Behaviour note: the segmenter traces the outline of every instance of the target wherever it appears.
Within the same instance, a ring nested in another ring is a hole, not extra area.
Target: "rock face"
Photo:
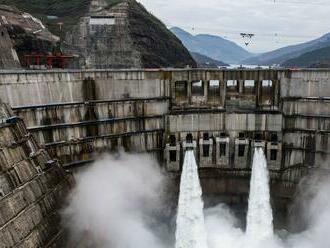
[[[80,65],[89,68],[106,68],[141,67],[140,53],[133,47],[133,41],[128,32],[128,14],[127,12],[128,4],[118,4],[110,9],[107,9],[107,3],[102,1],[93,1],[90,7],[89,13],[86,17],[82,17],[78,25],[74,28],[73,32],[68,32],[66,36],[65,49],[68,53],[78,54],[81,58]]]
[[[0,4],[13,5],[41,19],[45,26],[37,19],[28,14],[21,12],[14,8],[6,6],[0,7],[0,15],[4,15],[10,23],[9,35],[21,61],[26,53],[32,51],[39,53],[48,53],[53,51],[58,38],[50,33],[47,28],[63,39],[62,48],[66,54],[73,54],[80,58],[79,66],[85,68],[148,68],[171,67],[196,67],[196,63],[179,39],[168,30],[164,24],[151,14],[139,3],[134,0],[81,0],[77,1],[55,0],[41,0],[27,3],[20,0],[0,0]]]
[[[59,38],[51,34],[48,30],[42,23],[40,20],[27,13],[22,12],[15,8],[3,5],[0,5],[0,26],[1,32],[0,43],[0,47],[2,55],[0,61],[1,61],[0,68],[5,69],[17,68],[24,64],[24,55],[35,53],[42,54],[51,53],[55,48]]]
[[[20,64],[16,51],[13,46],[13,44],[11,40],[7,30],[4,26],[0,26],[0,34],[1,32],[0,41],[0,50],[1,54],[0,59],[0,69],[5,69],[20,68]]]
[[[29,134],[22,119],[14,117],[9,107],[0,103],[0,247],[63,247],[61,242],[64,242],[64,233],[60,226],[60,216],[58,210],[73,181],[71,176],[65,173],[57,162],[51,160],[47,152],[39,147],[31,134]]]
[[[85,17],[80,18],[80,22],[74,29],[74,31],[67,34],[65,43],[67,52],[77,54],[82,57],[81,64],[88,68],[147,68],[170,67],[184,67],[188,65],[192,67],[197,65],[187,50],[182,44],[166,27],[166,26],[153,16],[140,4],[133,0],[110,1],[98,0],[92,0],[89,12]]]

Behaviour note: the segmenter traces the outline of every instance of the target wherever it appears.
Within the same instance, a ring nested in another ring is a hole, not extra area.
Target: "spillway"
[[[203,208],[204,206],[202,198],[202,192],[199,178],[197,165],[193,150],[188,150],[185,154],[185,156],[181,178],[180,187],[180,191],[178,209],[176,224],[176,248],[207,248],[207,237],[205,227]]]
[[[256,148],[254,153],[250,186],[250,192],[248,206],[247,221],[246,236],[254,239],[261,240],[273,236],[273,216],[270,201],[269,174],[267,166],[267,162],[262,148]]]

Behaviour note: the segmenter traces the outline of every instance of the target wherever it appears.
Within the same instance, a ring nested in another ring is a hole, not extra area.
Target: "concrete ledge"
[[[55,124],[43,126],[33,127],[26,128],[31,132],[36,131],[43,130],[56,129],[60,129],[70,127],[85,126],[98,124],[107,123],[113,123],[122,121],[139,120],[157,119],[161,119],[165,116],[161,115],[157,115],[153,116],[147,116],[131,117],[119,118],[101,119],[93,121],[85,121],[74,123]]]
[[[47,108],[64,106],[81,105],[92,106],[96,104],[105,103],[127,102],[136,102],[157,101],[166,101],[171,99],[168,97],[154,97],[152,98],[131,98],[119,99],[99,100],[92,100],[84,102],[75,102],[55,103],[36,105],[18,106],[12,107],[13,111],[17,111],[21,110],[30,109]]]

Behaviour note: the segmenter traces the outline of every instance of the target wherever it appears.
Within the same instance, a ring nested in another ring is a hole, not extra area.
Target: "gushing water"
[[[269,238],[273,236],[273,219],[272,210],[270,202],[269,175],[267,166],[267,162],[262,148],[256,148],[254,154],[250,187],[250,193],[249,198],[247,220],[247,224],[246,233],[247,237],[254,239],[261,240]]]
[[[203,209],[202,192],[199,179],[198,170],[196,162],[193,151],[188,150],[185,155],[180,185],[180,191],[178,209],[176,224],[176,248],[207,248],[207,237],[205,227]]]

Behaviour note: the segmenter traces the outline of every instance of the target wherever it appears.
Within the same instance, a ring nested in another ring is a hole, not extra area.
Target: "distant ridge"
[[[330,46],[330,33],[329,33],[317,39],[304,43],[296,45],[289,46],[282,48],[253,57],[242,61],[243,64],[252,64],[263,65],[284,64],[282,65],[289,64],[285,61],[291,60],[291,64],[294,59],[306,53],[311,52],[318,49]]]
[[[330,46],[329,46],[327,47],[326,47],[311,51],[304,54],[296,58],[292,59],[289,60],[283,63],[282,65],[286,67],[301,67],[318,68],[322,67],[323,68],[329,68],[330,66]]]
[[[170,30],[179,38],[189,51],[198,53],[209,57],[216,60],[231,64],[237,64],[241,61],[250,57],[254,55],[250,53],[243,48],[239,46],[235,43],[231,41],[225,39],[219,36],[217,36],[206,34],[193,35],[178,27],[174,27]]]
[[[201,54],[193,52],[191,52],[192,57],[193,57],[197,64],[197,67],[200,68],[218,68],[222,66],[228,66],[230,65],[223,62],[216,60],[213,59]]]

